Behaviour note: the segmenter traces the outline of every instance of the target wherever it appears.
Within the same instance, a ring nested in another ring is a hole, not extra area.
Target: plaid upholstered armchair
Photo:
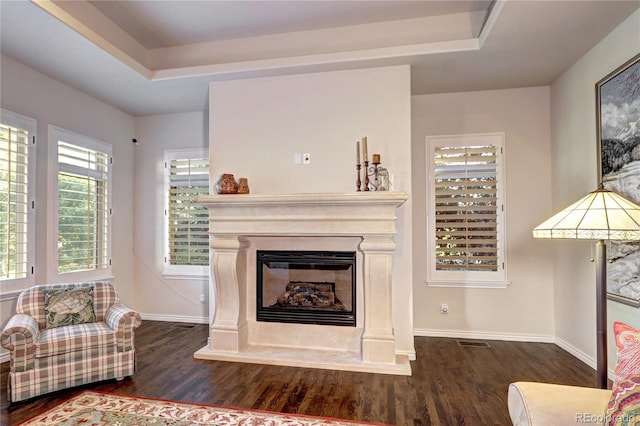
[[[61,389],[114,378],[119,379],[133,375],[135,367],[134,331],[141,323],[140,315],[120,303],[115,288],[108,282],[88,282],[86,283],[41,285],[32,287],[22,292],[18,298],[15,315],[10,318],[1,335],[1,346],[10,350],[10,369],[8,381],[8,397],[11,403]]]

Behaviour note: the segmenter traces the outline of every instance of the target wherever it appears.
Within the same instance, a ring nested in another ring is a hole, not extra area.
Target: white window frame
[[[49,125],[48,131],[49,147],[50,176],[48,193],[51,201],[48,217],[49,234],[48,267],[49,282],[54,282],[62,280],[67,281],[72,280],[77,281],[107,279],[112,278],[112,253],[111,249],[113,237],[112,222],[112,202],[114,195],[114,188],[112,176],[112,145],[108,143],[55,126]],[[107,188],[107,241],[106,248],[107,263],[106,267],[89,270],[62,272],[58,272],[58,211],[59,207],[58,198],[58,175],[59,171],[58,158],[58,145],[61,141],[87,149],[103,152],[108,155],[108,170],[106,174]]]
[[[505,133],[478,133],[471,134],[426,136],[426,164],[428,173],[427,184],[427,252],[428,263],[427,278],[427,285],[435,287],[503,288],[508,287],[507,275],[506,236],[506,198],[505,147]],[[494,145],[497,149],[496,155],[497,205],[497,241],[498,271],[441,270],[436,270],[435,199],[435,149],[442,147],[464,147],[483,146]]]
[[[167,278],[176,279],[189,279],[200,278],[205,279],[209,277],[209,265],[172,265],[169,261],[170,256],[169,249],[169,207],[170,203],[169,198],[170,181],[169,176],[169,166],[172,160],[185,159],[195,159],[202,158],[209,159],[208,149],[168,149],[164,151],[164,185],[163,189],[164,197],[164,213],[163,264],[163,276]],[[211,191],[211,181],[209,176],[209,194]]]
[[[25,278],[16,278],[2,279],[0,276],[0,293],[7,294],[20,291],[34,284],[35,253],[35,226],[36,178],[36,143],[37,123],[35,119],[15,113],[5,109],[0,109],[0,122],[5,125],[28,131],[29,146],[27,157],[27,189],[28,195],[26,235],[26,259],[27,268]]]

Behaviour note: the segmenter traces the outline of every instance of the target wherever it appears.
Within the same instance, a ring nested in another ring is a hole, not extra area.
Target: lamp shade
[[[592,192],[553,216],[541,224],[533,230],[534,238],[570,239],[611,240],[640,240],[640,206],[612,191],[601,188]]]

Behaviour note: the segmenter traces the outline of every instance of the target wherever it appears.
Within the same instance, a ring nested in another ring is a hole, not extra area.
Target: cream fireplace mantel
[[[212,195],[199,197],[198,202],[209,209],[212,256],[210,287],[210,330],[208,344],[193,355],[200,359],[219,360],[407,375],[411,374],[408,355],[397,354],[393,326],[392,297],[392,274],[396,229],[396,209],[408,199],[407,195],[400,192],[359,192],[348,194],[319,193],[315,194],[256,195]],[[357,327],[257,322],[255,313],[256,249],[312,249],[335,250],[351,249],[356,252]]]

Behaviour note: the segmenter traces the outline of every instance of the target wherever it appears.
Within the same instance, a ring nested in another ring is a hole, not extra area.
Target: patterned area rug
[[[115,425],[122,426],[129,425],[146,426],[150,425],[193,426],[203,425],[232,426],[340,426],[373,425],[373,423],[360,423],[343,420],[260,411],[176,402],[85,391],[52,409],[21,424],[42,426],[51,425]]]

